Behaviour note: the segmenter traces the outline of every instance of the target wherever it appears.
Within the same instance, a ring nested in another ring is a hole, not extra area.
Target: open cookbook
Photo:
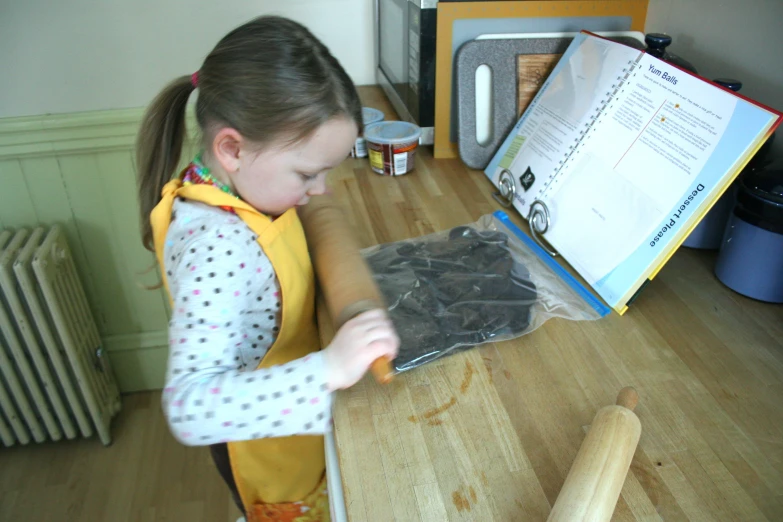
[[[552,255],[561,255],[610,307],[622,315],[644,285],[651,280],[781,122],[781,113],[639,50],[583,31],[574,40],[484,171],[488,177],[531,226],[531,235]]]

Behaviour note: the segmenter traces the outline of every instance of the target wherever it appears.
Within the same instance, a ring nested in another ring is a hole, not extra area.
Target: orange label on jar
[[[396,155],[398,153],[407,152],[413,150],[418,147],[418,142],[411,142],[413,143],[404,144],[400,144],[396,145],[393,147],[393,151]]]

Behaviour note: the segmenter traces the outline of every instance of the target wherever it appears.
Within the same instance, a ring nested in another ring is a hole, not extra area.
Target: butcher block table
[[[334,410],[334,433],[345,511],[350,522],[415,521],[545,521],[597,410],[614,402],[620,388],[633,385],[641,398],[636,409],[643,431],[612,520],[707,520],[724,521],[783,520],[783,306],[749,300],[724,287],[712,274],[716,254],[681,248],[623,317],[614,313],[600,320],[573,322],[554,318],[532,333],[507,342],[486,344],[397,375],[390,385],[380,386],[369,376],[350,389],[337,394]],[[414,172],[394,179],[373,174],[366,159],[347,159],[331,176],[331,183],[363,247],[406,239],[466,224],[502,208],[492,197],[494,189],[482,172],[468,169],[458,160],[434,160],[429,147],[420,147]],[[384,111],[388,119],[398,119],[379,89],[372,87],[359,89],[365,104]],[[324,343],[333,336],[325,306],[318,305],[319,324]],[[517,213],[509,209],[511,219],[527,231]]]

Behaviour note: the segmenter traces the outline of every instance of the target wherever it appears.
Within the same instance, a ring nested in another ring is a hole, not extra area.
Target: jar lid
[[[384,120],[384,113],[377,109],[370,107],[363,107],[362,109],[363,125],[367,126],[380,121]]]
[[[371,125],[365,128],[364,136],[366,140],[381,144],[391,144],[406,143],[418,140],[421,134],[421,128],[414,124],[403,121],[383,121]]]

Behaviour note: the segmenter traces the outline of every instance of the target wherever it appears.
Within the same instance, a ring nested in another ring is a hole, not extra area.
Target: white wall
[[[0,0],[0,117],[145,106],[170,78],[195,71],[206,54],[228,30],[255,16],[265,13],[285,15],[306,25],[331,49],[358,85],[375,83],[373,73],[372,0],[165,0],[23,0]],[[668,32],[675,39],[671,49],[694,63],[701,74],[709,77],[732,76],[744,82],[742,93],[782,111],[783,107],[783,33],[778,26],[783,17],[783,0],[649,0],[646,31]],[[776,142],[776,150],[783,151],[783,134]]]
[[[783,18],[783,0],[649,0],[646,32],[665,32],[673,37],[672,51],[692,62],[700,75],[713,79],[717,77],[729,77],[737,79],[743,83],[742,94],[778,110],[783,110],[783,30],[780,25]],[[776,133],[774,148],[777,157],[783,157],[783,128]]]
[[[305,25],[330,48],[357,85],[374,83],[373,71],[372,0],[72,0],[62,1],[40,0],[0,0],[0,117],[6,117],[136,107],[144,106],[171,78],[196,71],[206,55],[226,32],[260,14],[277,14],[289,17]]]

